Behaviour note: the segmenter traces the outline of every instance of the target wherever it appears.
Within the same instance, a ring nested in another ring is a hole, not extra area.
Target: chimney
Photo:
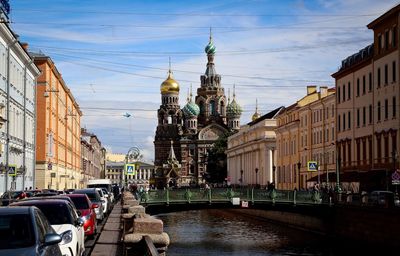
[[[307,95],[309,95],[315,93],[317,90],[317,86],[307,86]]]
[[[323,98],[327,96],[328,94],[328,87],[326,86],[320,86],[320,98]]]
[[[21,44],[24,49],[24,50],[28,52],[29,45],[27,44],[29,43],[24,42],[22,43]]]

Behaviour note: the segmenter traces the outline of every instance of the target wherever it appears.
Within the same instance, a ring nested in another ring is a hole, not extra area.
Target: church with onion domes
[[[194,98],[192,94],[192,87],[188,95],[186,104],[182,109],[179,103],[179,95],[180,89],[179,84],[174,78],[170,67],[167,78],[160,86],[161,98],[161,104],[158,110],[158,123],[154,140],[155,152],[155,163],[154,184],[157,188],[195,186],[205,183],[204,177],[207,172],[207,153],[217,139],[228,132],[240,130],[240,117],[242,113],[242,109],[236,101],[236,97],[234,89],[232,100],[226,98],[224,88],[221,84],[221,76],[216,72],[214,61],[216,49],[210,32],[209,42],[205,48],[208,60],[205,73],[200,76],[200,85]]]

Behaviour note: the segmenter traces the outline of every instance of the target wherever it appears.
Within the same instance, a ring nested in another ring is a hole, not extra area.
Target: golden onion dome
[[[260,114],[257,112],[255,112],[252,116],[252,121],[254,121],[259,118],[260,118]]]
[[[179,85],[177,81],[173,79],[171,70],[169,73],[167,79],[161,84],[160,88],[161,94],[178,93],[179,93]]]

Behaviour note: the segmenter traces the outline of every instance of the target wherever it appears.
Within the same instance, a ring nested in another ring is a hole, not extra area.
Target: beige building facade
[[[336,79],[337,101],[337,143],[338,161],[340,165],[340,172],[343,182],[351,183],[349,190],[360,190],[391,189],[391,173],[398,168],[399,136],[400,119],[399,114],[400,91],[399,86],[400,71],[399,33],[400,5],[398,5],[367,25],[373,31],[374,35],[372,44],[343,60],[339,71],[331,75]]]
[[[320,87],[319,93],[316,86],[307,86],[307,95],[281,112],[277,118],[276,138],[277,160],[277,164],[276,168],[277,176],[276,185],[278,189],[306,189],[311,187],[316,183],[333,186],[335,181],[335,96],[335,92],[334,88]],[[314,169],[309,167],[309,163],[313,163]]]
[[[270,182],[274,182],[274,165],[276,161],[274,153],[276,148],[275,141],[276,116],[281,112],[282,106],[265,115],[259,117],[246,125],[241,127],[239,131],[228,138],[226,154],[227,154],[227,181],[234,185],[253,185],[264,187]]]

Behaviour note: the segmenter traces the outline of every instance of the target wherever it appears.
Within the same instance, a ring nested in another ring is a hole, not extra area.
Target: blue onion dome
[[[179,93],[179,85],[177,81],[173,79],[172,74],[172,73],[169,69],[169,73],[167,79],[161,84],[160,88],[161,94]]]
[[[230,103],[229,102],[226,109],[227,117],[230,118],[238,118],[240,117],[242,113],[242,109],[240,105],[235,101],[235,97]]]
[[[211,54],[215,54],[216,48],[212,42],[211,38],[210,40],[206,47],[205,46],[205,51],[208,55]]]
[[[199,115],[200,111],[200,109],[198,105],[191,100],[184,106],[184,108],[182,110],[185,116],[188,117],[195,117]]]

